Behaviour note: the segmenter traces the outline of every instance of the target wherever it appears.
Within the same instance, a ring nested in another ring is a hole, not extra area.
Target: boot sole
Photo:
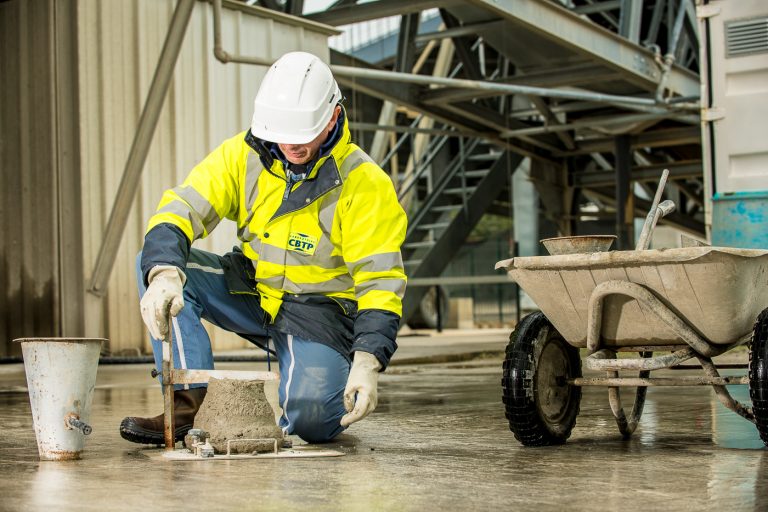
[[[120,428],[120,434],[122,438],[128,441],[139,444],[161,445],[165,444],[164,436],[163,432],[159,432],[145,429],[138,425],[129,418],[125,418],[121,423]],[[177,441],[183,440],[186,435],[192,427],[192,425],[184,425],[175,428],[175,433],[174,440]]]

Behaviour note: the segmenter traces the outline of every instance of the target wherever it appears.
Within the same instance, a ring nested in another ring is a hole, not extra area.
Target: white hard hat
[[[282,56],[270,67],[263,80],[256,95],[251,131],[254,136],[267,141],[285,144],[305,144],[317,137],[331,119],[335,107],[341,98],[341,93],[329,67],[316,56],[306,52],[291,52]]]

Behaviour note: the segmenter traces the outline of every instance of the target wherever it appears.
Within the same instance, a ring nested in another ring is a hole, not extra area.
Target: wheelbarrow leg
[[[621,403],[619,387],[609,387],[608,389],[610,406],[620,432],[625,439],[628,439],[636,429],[642,414],[646,397],[647,387],[637,387],[635,398],[629,418],[627,418]],[[619,371],[608,371],[606,375],[610,378],[619,378]],[[650,374],[650,370],[639,371],[639,378],[647,378]],[[641,352],[642,358],[648,358],[652,356],[652,352]]]
[[[713,385],[713,389],[717,397],[725,407],[738,414],[752,423],[757,423],[752,408],[741,403],[734,399],[728,391],[726,386]],[[719,372],[710,357],[696,355],[706,375],[710,377],[719,377]]]

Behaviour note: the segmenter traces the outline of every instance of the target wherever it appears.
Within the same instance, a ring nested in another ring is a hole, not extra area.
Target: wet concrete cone
[[[232,440],[229,453],[247,453],[273,451],[275,439],[280,447],[283,437],[282,431],[275,423],[275,414],[265,395],[263,381],[250,381],[212,378],[209,382],[207,395],[195,418],[193,428],[205,430],[210,436],[209,440],[216,454],[227,453],[227,440]],[[186,435],[185,442],[187,447],[192,447],[192,439]],[[258,439],[262,441],[244,441],[248,439]]]

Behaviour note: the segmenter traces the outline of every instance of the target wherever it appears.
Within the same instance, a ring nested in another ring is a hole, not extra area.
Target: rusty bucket
[[[66,460],[79,459],[84,448],[84,437],[91,433],[90,420],[90,411],[96,379],[99,356],[103,339],[87,338],[24,338],[13,341],[21,343],[34,426],[40,460]]]

